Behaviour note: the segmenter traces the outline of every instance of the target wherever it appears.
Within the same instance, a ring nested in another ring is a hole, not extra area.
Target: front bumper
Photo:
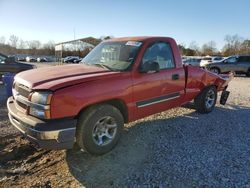
[[[37,144],[39,147],[47,149],[68,149],[72,148],[75,142],[75,135],[77,119],[61,119],[44,121],[29,115],[24,114],[24,113],[19,111],[15,106],[13,99],[13,97],[10,97],[7,102],[8,114],[11,124],[15,127],[21,132],[31,141]]]

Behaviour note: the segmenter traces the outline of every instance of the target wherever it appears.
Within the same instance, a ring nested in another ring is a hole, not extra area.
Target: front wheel
[[[194,99],[194,101],[196,109],[199,113],[207,113],[211,112],[214,108],[216,103],[217,97],[217,90],[215,86],[210,86],[206,88]]]
[[[78,122],[76,133],[76,140],[79,146],[90,154],[99,155],[106,153],[113,149],[119,140],[124,123],[124,119],[120,111],[116,108],[107,104],[102,105],[96,105],[89,108],[84,111],[80,116]]]

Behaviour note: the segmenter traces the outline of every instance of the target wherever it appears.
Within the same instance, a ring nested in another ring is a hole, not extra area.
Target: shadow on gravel
[[[92,156],[84,152],[67,151],[66,159],[71,173],[81,184],[87,187],[96,187],[145,186],[160,185],[164,187],[177,187],[204,186],[221,187],[242,186],[250,182],[250,152],[249,148],[250,142],[250,120],[249,115],[250,111],[249,107],[227,105],[226,108],[218,107],[210,114],[202,115],[192,111],[189,113],[179,116],[166,119],[160,115],[156,115],[154,120],[134,123],[130,128],[126,128],[118,146],[111,152],[102,156]]]

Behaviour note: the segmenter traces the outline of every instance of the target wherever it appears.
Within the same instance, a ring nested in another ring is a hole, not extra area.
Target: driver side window
[[[152,61],[156,62],[159,64],[160,70],[163,69],[175,68],[173,55],[171,48],[169,44],[164,42],[158,42],[156,43],[155,43],[146,49],[146,50],[142,59],[142,64],[146,63],[144,62]]]

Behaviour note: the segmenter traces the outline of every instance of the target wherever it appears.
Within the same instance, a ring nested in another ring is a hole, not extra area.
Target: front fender
[[[63,88],[54,92],[51,103],[51,118],[54,119],[66,117],[75,117],[82,109],[91,105],[99,103],[105,101],[109,101],[114,99],[118,99],[124,102],[130,108],[133,103],[132,98],[132,82],[130,77],[130,73],[123,73],[116,76],[103,78],[103,79],[71,86],[69,87]]]

